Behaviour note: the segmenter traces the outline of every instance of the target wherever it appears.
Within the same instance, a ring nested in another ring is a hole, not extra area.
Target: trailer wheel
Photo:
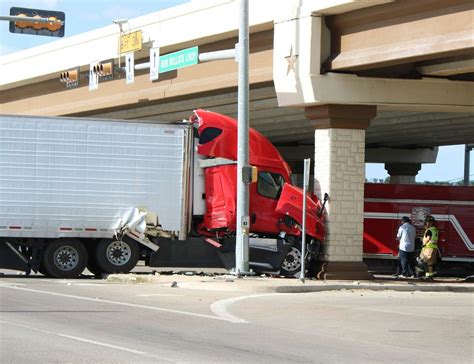
[[[114,240],[104,239],[99,242],[96,252],[96,257],[97,265],[104,273],[127,273],[135,267],[138,261],[140,251],[137,243],[132,240]]]
[[[301,251],[301,244],[293,245],[283,261],[280,268],[280,274],[286,277],[299,277],[301,269],[302,256]]]
[[[57,278],[73,278],[79,276],[87,265],[87,252],[82,242],[72,239],[59,239],[51,242],[46,248],[43,257],[43,266],[45,273],[49,276]]]

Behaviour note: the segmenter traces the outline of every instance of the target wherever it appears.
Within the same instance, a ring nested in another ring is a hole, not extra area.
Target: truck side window
[[[200,135],[199,140],[199,144],[203,145],[211,141],[217,137],[221,134],[222,134],[222,129],[212,127],[208,127],[203,130]]]
[[[257,189],[258,193],[263,196],[273,199],[278,199],[285,181],[284,180],[283,176],[275,173],[267,172],[259,172],[258,176]]]

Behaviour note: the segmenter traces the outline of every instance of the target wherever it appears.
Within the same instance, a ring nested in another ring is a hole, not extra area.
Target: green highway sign
[[[198,63],[198,46],[185,49],[172,53],[160,56],[159,61],[160,62],[159,69],[159,73],[162,73],[170,71],[189,66],[194,65]]]

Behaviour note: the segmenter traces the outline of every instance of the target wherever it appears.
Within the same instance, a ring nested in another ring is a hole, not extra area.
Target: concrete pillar
[[[416,184],[416,176],[421,169],[421,163],[386,163],[385,168],[390,176],[390,184]]]
[[[316,122],[315,141],[315,192],[320,196],[329,193],[329,199],[326,218],[328,235],[324,245],[324,263],[318,275],[320,279],[373,279],[372,275],[367,271],[367,267],[362,261],[364,193],[365,173],[365,130],[376,115],[376,108],[371,106],[327,105],[306,108],[306,118]]]

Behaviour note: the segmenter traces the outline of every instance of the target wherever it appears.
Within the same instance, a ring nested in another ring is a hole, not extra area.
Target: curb
[[[402,282],[397,284],[389,283],[363,283],[355,281],[351,281],[340,283],[325,283],[328,281],[310,281],[306,284],[300,283],[298,286],[299,280],[294,280],[295,285],[289,285],[283,280],[281,285],[275,284],[276,280],[264,280],[260,281],[257,279],[245,280],[239,280],[238,278],[226,279],[206,279],[202,277],[196,277],[196,281],[189,277],[184,278],[176,275],[170,276],[164,276],[153,274],[135,274],[110,274],[104,279],[108,282],[113,283],[142,284],[151,284],[168,285],[172,281],[171,287],[175,287],[188,289],[234,291],[262,293],[302,293],[345,290],[398,291],[401,292],[444,292],[465,293],[474,292],[474,284],[461,282],[457,283],[434,282],[425,284],[416,282]]]
[[[465,293],[474,292],[474,287],[464,286],[442,285],[419,285],[415,284],[399,285],[384,285],[362,284],[357,285],[343,284],[330,284],[322,286],[304,286],[300,287],[286,286],[275,287],[274,293],[304,293],[343,290],[360,290],[383,291],[416,292],[414,291],[425,292],[446,292]]]

